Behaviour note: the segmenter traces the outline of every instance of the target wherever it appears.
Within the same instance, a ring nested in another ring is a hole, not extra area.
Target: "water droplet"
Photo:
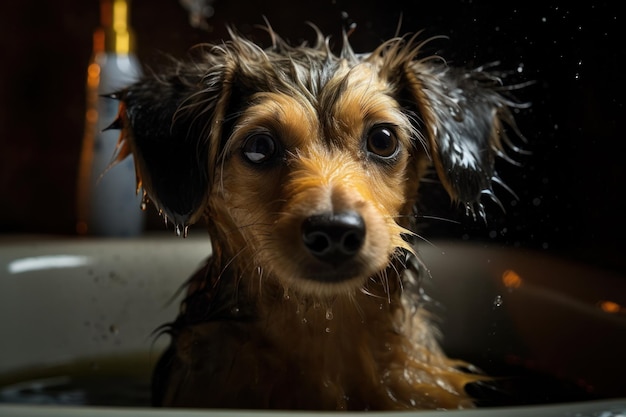
[[[181,230],[180,225],[177,224],[175,227],[175,232],[176,236],[180,237],[181,235]]]
[[[185,225],[183,229],[183,238],[187,238],[188,237],[189,229],[189,225]]]
[[[302,321],[303,324],[307,324],[308,322],[309,321],[305,318],[303,318]]]
[[[454,120],[460,122],[464,120],[464,115],[462,110],[460,106],[454,105],[456,106],[449,106],[449,111]]]
[[[234,315],[238,315],[240,311],[240,309],[236,306],[231,309],[231,313]]]
[[[502,306],[503,302],[503,299],[501,295],[497,295],[499,296],[496,296],[493,302],[493,306],[494,308],[498,308]]]
[[[149,203],[149,198],[146,191],[143,191],[141,202],[141,204],[140,206],[142,211],[146,211],[148,203]]]
[[[330,333],[331,331],[332,330],[328,327],[326,327],[325,330],[326,333]]]
[[[290,296],[287,288],[284,288],[284,292],[283,297],[284,300],[289,300],[290,298]]]
[[[334,316],[333,313],[332,308],[328,308],[326,311],[326,316],[325,316],[327,320],[332,320]]]

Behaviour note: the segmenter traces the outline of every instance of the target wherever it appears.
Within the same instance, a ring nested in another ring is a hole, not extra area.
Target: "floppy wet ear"
[[[228,97],[228,90],[221,88],[225,81],[223,72],[215,71],[207,75],[199,66],[190,65],[187,69],[175,68],[147,77],[113,96],[121,100],[119,117],[110,127],[122,129],[118,146],[117,161],[130,155],[134,156],[138,190],[142,187],[145,197],[152,201],[161,214],[174,223],[178,232],[202,216],[209,190],[210,166],[221,131],[222,110]]]
[[[476,211],[484,217],[481,196],[485,194],[497,201],[492,191],[492,182],[498,181],[494,168],[496,154],[504,156],[502,142],[509,143],[503,124],[515,126],[510,108],[518,105],[500,93],[505,90],[498,78],[480,70],[469,71],[442,66],[432,66],[419,61],[407,66],[406,74],[409,91],[418,107],[419,114],[424,125],[422,129],[427,137],[430,153],[439,178],[452,200],[463,204],[469,212],[475,215]]]

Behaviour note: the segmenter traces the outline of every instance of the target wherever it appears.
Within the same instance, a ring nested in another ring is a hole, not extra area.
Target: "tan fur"
[[[137,160],[138,182],[161,212],[183,226],[205,215],[214,252],[205,267],[192,278],[178,318],[169,328],[173,343],[155,371],[156,403],[163,406],[255,408],[369,410],[472,407],[473,402],[463,389],[467,383],[485,380],[484,376],[466,372],[469,365],[447,357],[437,343],[438,335],[421,300],[419,263],[412,242],[416,232],[415,210],[420,182],[432,162],[451,198],[482,214],[481,194],[491,194],[493,155],[500,151],[501,117],[510,123],[509,104],[492,85],[494,78],[483,72],[454,74],[428,60],[415,60],[419,47],[402,39],[389,40],[367,56],[355,55],[346,43],[340,57],[329,52],[320,34],[315,47],[290,47],[270,30],[274,45],[265,51],[234,33],[232,42],[204,48],[200,58],[189,65],[179,64],[173,73],[141,83],[124,93],[120,119],[124,122],[120,158],[132,153]],[[362,219],[364,233],[354,254],[332,262],[317,255],[304,238],[303,226],[315,216],[350,212]],[[186,161],[169,170],[169,145]],[[185,182],[172,186],[160,176],[171,175],[178,179],[190,178],[202,185]],[[254,139],[268,139],[257,151]],[[172,125],[159,126],[172,113]],[[382,128],[388,141],[377,143]],[[263,146],[275,147],[277,152],[266,151]],[[252,159],[268,157],[259,164]]]

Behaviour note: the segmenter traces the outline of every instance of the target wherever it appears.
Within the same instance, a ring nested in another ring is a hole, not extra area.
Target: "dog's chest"
[[[248,321],[226,320],[201,323],[182,329],[174,343],[176,354],[170,367],[169,386],[164,398],[164,404],[170,406],[179,405],[218,408],[343,409],[354,410],[404,409],[427,405],[416,385],[425,383],[419,378],[424,369],[415,369],[413,363],[420,363],[412,349],[414,345],[398,326],[397,318],[387,303],[378,304],[356,310],[350,315],[345,308],[324,308],[320,306],[297,310],[289,307],[290,313],[280,308],[271,309],[271,314],[260,313],[260,318]],[[431,337],[429,326],[420,320],[418,326],[421,338],[427,343]],[[431,351],[435,365],[438,360],[436,351]],[[453,399],[459,403],[466,398],[462,395]]]
[[[177,353],[170,369],[170,388],[165,397],[166,403],[211,407],[317,409],[355,409],[380,408],[380,394],[376,393],[383,384],[387,358],[391,349],[383,341],[385,335],[373,337],[374,329],[360,318],[356,324],[353,318],[342,317],[339,312],[319,308],[308,313],[293,311],[291,320],[273,320],[273,316],[248,322],[230,321],[207,322],[189,327],[180,332],[175,343]]]

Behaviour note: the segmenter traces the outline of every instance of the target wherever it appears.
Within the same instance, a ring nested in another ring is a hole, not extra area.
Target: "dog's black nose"
[[[366,230],[364,222],[360,214],[354,211],[346,211],[338,213],[330,213],[312,216],[305,219],[302,225],[302,233],[304,244],[311,254],[322,261],[330,264],[337,265],[357,254],[364,242]]]

